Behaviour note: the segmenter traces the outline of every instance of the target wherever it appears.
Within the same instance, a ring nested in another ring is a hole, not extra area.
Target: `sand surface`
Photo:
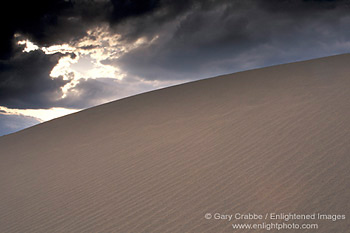
[[[308,232],[350,232],[350,54],[330,57],[242,72],[189,83],[159,90],[116,101],[53,120],[7,136],[0,137],[0,232],[133,232],[182,232],[306,232],[297,230],[233,230],[232,223],[280,223],[284,221],[262,220],[205,220],[205,213],[242,214],[292,213],[305,214],[321,213],[346,215],[346,220],[294,220],[287,223],[319,223],[319,229]]]

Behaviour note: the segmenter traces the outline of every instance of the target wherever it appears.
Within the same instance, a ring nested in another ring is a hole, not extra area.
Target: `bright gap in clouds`
[[[71,109],[61,108],[41,109],[11,109],[1,106],[0,105],[0,110],[2,114],[7,115],[21,115],[26,116],[33,117],[42,122],[54,119],[55,118],[59,117],[79,111],[79,109]]]
[[[18,41],[18,44],[21,45],[25,45],[25,49],[24,47],[23,52],[30,52],[36,50],[40,49],[39,48],[39,47],[27,39],[25,40]],[[17,36],[19,36],[18,34]]]
[[[180,83],[182,81],[175,81],[146,80],[141,77],[129,76],[115,65],[106,65],[102,62],[107,59],[116,59],[132,50],[142,46],[149,46],[158,39],[158,35],[150,39],[140,38],[133,42],[127,43],[121,41],[120,35],[111,33],[107,24],[92,29],[88,31],[86,36],[77,41],[67,44],[55,45],[48,47],[40,47],[22,35],[16,33],[15,37],[17,44],[23,47],[23,53],[29,53],[36,50],[40,50],[46,54],[52,54],[59,53],[64,54],[51,71],[49,78],[53,79],[61,77],[65,80],[70,82],[61,87],[62,95],[60,101],[70,100],[71,97],[78,98],[84,98],[84,93],[80,93],[80,85],[90,79],[95,80],[101,80],[98,85],[103,85],[114,84],[102,92],[106,95],[97,99],[92,105],[100,104],[125,97],[144,92]],[[80,109],[57,108],[55,107],[48,109],[11,109],[0,106],[0,109],[8,115],[17,115],[33,117],[42,122],[45,121],[79,111]]]
[[[109,29],[109,25],[103,25],[87,31],[87,35],[78,41],[71,44],[54,45],[49,47],[39,47],[27,39],[18,41],[18,45],[25,45],[23,52],[30,52],[36,50],[40,50],[47,54],[61,53],[68,55],[61,58],[56,66],[52,69],[50,74],[51,78],[63,77],[64,80],[68,80],[71,81],[61,88],[63,93],[62,99],[66,98],[69,91],[73,89],[82,79],[90,79],[107,78],[119,80],[123,80],[127,75],[117,67],[110,65],[105,65],[102,61],[106,59],[115,59],[132,50],[141,46],[147,46],[158,40],[158,35],[148,41],[146,38],[140,38],[132,43],[124,43],[120,41],[121,36],[117,34],[112,34]],[[17,34],[16,37],[21,38],[21,34]],[[153,87],[158,89],[158,86]]]

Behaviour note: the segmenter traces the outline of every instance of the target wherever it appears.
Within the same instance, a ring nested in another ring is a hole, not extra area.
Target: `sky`
[[[2,3],[0,18],[1,22],[0,51],[0,136],[5,135],[48,120],[104,103],[152,90],[200,79],[256,68],[338,54],[348,53],[350,49],[350,1],[346,0],[199,0],[126,0],[13,0]]]

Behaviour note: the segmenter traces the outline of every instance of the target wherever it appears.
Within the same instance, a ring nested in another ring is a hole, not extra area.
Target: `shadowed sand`
[[[259,223],[259,221],[245,221],[206,220],[203,216],[207,213],[220,213],[224,214],[247,213],[265,214],[270,212],[308,214],[317,213],[346,215],[346,219],[335,221],[313,221],[295,220],[288,223],[319,223],[319,229],[310,232],[349,232],[350,220],[350,55],[342,55],[242,72],[184,84],[139,95],[106,104],[44,123],[10,135],[0,137],[0,232],[160,232],[267,232],[263,230],[233,230],[231,223]],[[305,232],[298,229],[278,232]]]

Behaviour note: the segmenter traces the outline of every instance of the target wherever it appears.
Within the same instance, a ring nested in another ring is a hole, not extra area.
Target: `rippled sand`
[[[291,213],[308,214],[317,213],[346,215],[346,219],[337,221],[290,221],[290,223],[318,223],[320,229],[308,232],[348,232],[350,224],[350,55],[336,56],[237,73],[189,83],[159,90],[116,101],[57,119],[0,138],[0,232],[156,232],[163,233],[168,232],[253,232],[246,230],[233,230],[231,223],[261,223],[256,220],[205,220],[205,214],[244,214]],[[302,232],[297,230],[277,232]]]

